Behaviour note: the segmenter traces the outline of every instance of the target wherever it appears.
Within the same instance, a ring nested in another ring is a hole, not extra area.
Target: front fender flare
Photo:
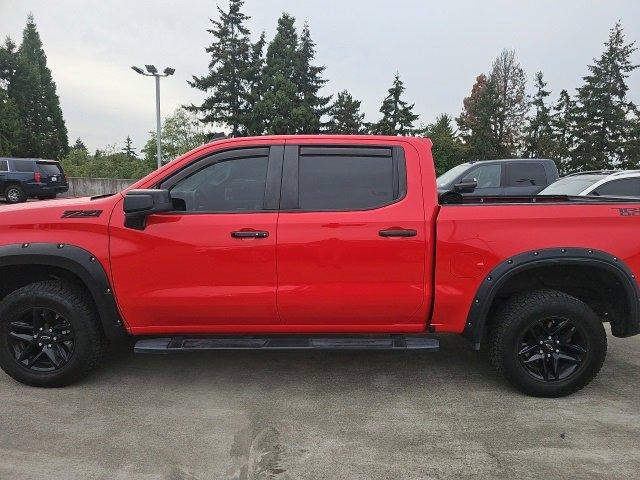
[[[71,272],[80,279],[89,291],[97,308],[103,329],[108,338],[112,338],[126,334],[115,300],[112,287],[102,266],[94,255],[81,247],[67,244],[41,243],[23,243],[0,246],[0,266],[19,265],[39,265],[55,267]]]

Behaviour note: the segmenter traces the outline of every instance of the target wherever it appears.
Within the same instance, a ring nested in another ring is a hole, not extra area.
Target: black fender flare
[[[93,254],[82,248],[74,245],[59,243],[24,243],[0,246],[0,266],[37,265],[56,267],[70,272],[81,280],[90,293],[96,305],[105,335],[109,338],[124,336],[126,332],[114,298],[113,290],[110,284],[106,273],[101,264]]]
[[[484,329],[491,306],[501,287],[518,273],[541,266],[576,265],[595,267],[608,271],[615,276],[624,290],[627,301],[627,317],[624,322],[612,327],[612,333],[618,337],[625,337],[640,334],[640,291],[634,275],[630,268],[622,260],[611,254],[598,250],[585,248],[565,247],[566,248],[543,249],[525,252],[512,257],[502,262],[492,269],[485,277],[474,297],[467,318],[463,335],[472,342],[475,349],[480,349]]]

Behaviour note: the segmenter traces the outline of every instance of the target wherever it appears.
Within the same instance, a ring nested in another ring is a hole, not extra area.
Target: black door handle
[[[417,231],[412,229],[388,229],[384,230],[380,230],[378,234],[382,237],[412,237],[417,235]]]
[[[266,231],[243,230],[242,230],[240,231],[234,231],[230,233],[233,238],[265,238],[269,236],[269,233]]]

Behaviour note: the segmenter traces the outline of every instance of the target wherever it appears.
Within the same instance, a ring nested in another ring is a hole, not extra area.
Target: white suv
[[[630,170],[626,171],[596,171],[582,172],[571,174],[561,178],[541,191],[538,195],[561,195],[584,196],[590,195],[595,196],[632,197],[640,197],[640,170]]]

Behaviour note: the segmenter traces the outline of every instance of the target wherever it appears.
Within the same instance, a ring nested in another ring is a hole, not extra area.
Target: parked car
[[[542,190],[538,195],[560,195],[595,196],[640,197],[640,170],[633,170],[629,171],[593,171],[571,174],[564,177]]]
[[[4,196],[7,203],[18,203],[25,202],[29,198],[50,199],[61,193],[68,191],[68,183],[62,167],[59,162],[51,160],[36,159],[6,158],[2,157],[0,161],[0,195]]]
[[[436,181],[438,193],[453,191],[460,193],[464,196],[505,196],[534,195],[559,178],[558,171],[554,161],[547,159],[504,159],[499,160],[473,161],[458,165],[438,177]]]
[[[640,202],[602,197],[568,198],[528,196],[508,199],[467,197],[459,204],[438,204],[430,140],[421,138],[329,135],[301,135],[226,139],[196,148],[115,195],[6,206],[0,210],[0,366],[12,377],[31,386],[58,387],[82,378],[98,364],[108,339],[121,335],[137,337],[137,353],[167,353],[221,349],[320,349],[437,350],[439,343],[433,332],[464,335],[475,349],[487,344],[491,363],[506,379],[526,394],[552,397],[571,394],[594,379],[606,358],[607,340],[603,322],[610,323],[613,336],[626,337],[640,333],[640,246],[635,235],[640,225]]]

